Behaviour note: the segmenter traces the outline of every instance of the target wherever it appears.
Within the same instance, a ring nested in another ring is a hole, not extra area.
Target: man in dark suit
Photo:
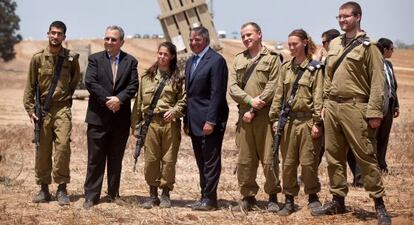
[[[219,54],[209,47],[210,40],[208,30],[203,27],[192,28],[190,35],[190,48],[195,55],[188,60],[186,65],[185,76],[187,100],[187,113],[184,122],[191,138],[194,152],[200,176],[201,199],[192,205],[193,210],[205,211],[217,209],[217,188],[221,171],[221,151],[222,143],[229,111],[226,99],[226,94],[228,75],[228,69],[225,59]]]
[[[384,38],[380,38],[377,43],[377,45],[384,58],[384,69],[386,77],[386,85],[388,93],[388,100],[386,100],[385,109],[385,114],[383,118],[380,126],[377,132],[377,158],[380,169],[383,173],[388,173],[388,169],[386,161],[386,155],[390,132],[394,118],[398,117],[400,113],[399,108],[399,103],[397,95],[397,83],[392,64],[388,59],[392,56],[394,49],[393,43],[390,39]]]
[[[138,61],[132,56],[120,50],[124,42],[124,32],[122,28],[118,26],[109,26],[106,30],[104,41],[105,51],[99,52],[90,56],[85,78],[86,86],[90,94],[86,119],[88,126],[87,130],[88,152],[88,160],[86,180],[84,185],[85,195],[85,202],[83,206],[87,209],[98,203],[100,195],[106,163],[107,165],[108,197],[112,201],[119,197],[119,190],[122,161],[129,133],[131,110],[130,103],[138,89],[137,68]]]

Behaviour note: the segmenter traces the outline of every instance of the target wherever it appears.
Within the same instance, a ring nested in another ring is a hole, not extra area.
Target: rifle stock
[[[136,170],[136,166],[139,155],[140,156],[145,139],[148,128],[149,122],[144,121],[144,122],[137,130],[138,135],[133,156],[135,161],[134,160],[133,172],[137,171]],[[147,124],[148,122],[148,126]]]

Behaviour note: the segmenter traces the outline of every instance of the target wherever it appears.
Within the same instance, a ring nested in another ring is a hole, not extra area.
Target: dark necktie
[[[194,77],[192,77],[197,65],[197,61],[199,57],[200,56],[196,55],[193,57],[190,73],[190,77],[192,78]]]

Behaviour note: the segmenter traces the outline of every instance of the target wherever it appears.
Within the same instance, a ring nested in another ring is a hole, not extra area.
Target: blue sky
[[[54,20],[62,20],[68,26],[67,39],[89,38],[93,37],[98,38],[102,37],[106,26],[114,24],[122,26],[127,35],[137,34],[161,34],[162,30],[157,17],[160,13],[158,0],[65,0],[17,0],[18,7],[16,12],[21,18],[19,33],[25,38],[38,39],[45,39],[49,24]],[[291,1],[269,0],[213,0],[214,22],[217,30],[225,30],[229,36],[233,32],[238,32],[241,24],[247,21],[256,21],[262,28],[264,39],[269,40],[285,41],[292,30],[298,28],[303,28],[312,36],[316,43],[320,43],[320,36],[323,31],[332,28],[339,28],[335,17],[338,13],[338,6],[347,1],[333,0],[301,0]],[[408,44],[414,43],[414,29],[412,23],[414,19],[414,0],[364,0],[359,2],[362,7],[363,14],[361,27],[374,39],[382,37],[387,37],[393,40],[400,40]]]

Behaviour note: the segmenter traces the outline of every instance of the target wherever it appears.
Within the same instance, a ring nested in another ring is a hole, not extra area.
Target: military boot
[[[243,212],[254,210],[252,209],[257,206],[257,204],[256,200],[254,196],[246,196],[248,197],[243,197],[243,198],[239,204],[239,205],[232,207],[233,212],[234,211],[238,211]]]
[[[171,203],[170,196],[169,192],[170,192],[169,188],[163,188],[162,191],[162,193],[160,197],[160,202],[159,206],[162,208],[171,208]]]
[[[376,213],[378,221],[378,225],[390,225],[391,223],[391,219],[385,207],[382,197],[380,198],[374,198]]]
[[[321,207],[322,205],[317,194],[315,193],[311,194],[309,194],[308,201],[308,207],[310,210],[312,214],[312,211]]]
[[[37,195],[33,197],[32,202],[35,203],[42,203],[49,202],[51,199],[51,195],[49,191],[48,184],[41,184],[41,189]]]
[[[277,200],[277,195],[275,194],[270,194],[269,197],[267,208],[268,212],[278,212],[280,210]]]
[[[142,208],[147,209],[151,209],[151,208],[160,204],[160,201],[158,197],[158,188],[155,186],[150,186],[150,196],[148,200],[141,205]]]
[[[342,197],[334,195],[333,198],[334,199],[330,202],[325,203],[322,207],[316,208],[315,207],[312,211],[311,209],[311,215],[315,216],[328,215],[341,214],[345,213],[346,210],[344,201],[344,197]]]
[[[294,211],[294,196],[290,195],[285,195],[285,204],[283,208],[277,213],[280,216],[287,216],[293,213]]]
[[[68,205],[70,204],[70,200],[67,193],[66,187],[66,183],[61,183],[63,184],[59,184],[57,189],[56,196],[57,201],[58,199],[58,204],[61,206]]]

